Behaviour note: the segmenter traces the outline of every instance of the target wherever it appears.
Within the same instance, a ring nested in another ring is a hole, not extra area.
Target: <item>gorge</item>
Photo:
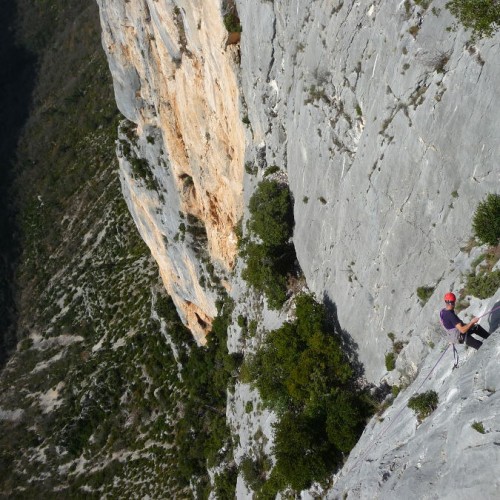
[[[452,290],[460,297],[461,317],[470,318],[498,307],[498,246],[482,244],[473,237],[472,218],[479,203],[499,190],[500,125],[495,108],[500,97],[499,36],[473,37],[446,8],[446,1],[236,0],[97,0],[100,23],[94,2],[20,1],[25,46],[37,47],[40,62],[31,113],[18,146],[17,185],[23,187],[20,206],[22,252],[17,273],[18,343],[1,375],[0,420],[2,435],[3,496],[41,494],[63,498],[85,493],[91,497],[209,498],[452,498],[495,498],[500,488],[495,468],[499,460],[498,311],[480,320],[492,334],[477,353],[458,345],[460,364],[455,371],[438,321],[444,293]],[[310,326],[310,336],[289,364],[310,371],[288,373],[286,402],[266,400],[264,378],[268,346],[291,352]],[[419,389],[436,391],[439,402],[428,418],[418,419],[406,405]],[[290,428],[307,436],[283,451],[286,419]],[[287,475],[296,462],[312,469],[294,483]],[[470,276],[488,281],[488,292],[471,288]],[[28,21],[44,12],[36,30]],[[319,399],[328,372],[327,395]],[[326,449],[317,444],[328,440],[336,445]],[[288,327],[288,340],[277,343]]]

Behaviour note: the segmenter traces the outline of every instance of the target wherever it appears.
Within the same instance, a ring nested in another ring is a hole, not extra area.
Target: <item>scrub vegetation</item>
[[[417,296],[420,300],[422,306],[425,305],[432,295],[434,293],[435,287],[426,286],[422,286],[417,288]]]
[[[279,309],[284,303],[287,297],[287,283],[290,277],[298,273],[297,268],[295,250],[291,240],[294,224],[292,198],[288,186],[284,185],[273,179],[264,179],[258,186],[249,203],[250,218],[247,224],[248,236],[240,240],[241,255],[246,263],[242,276],[255,291],[265,294],[270,309]]]
[[[214,489],[221,498],[234,498],[236,479],[231,436],[225,422],[226,392],[237,373],[239,357],[227,354],[226,333],[232,310],[231,300],[222,300],[207,347],[198,347],[178,317],[171,299],[166,295],[156,267],[127,210],[118,179],[115,144],[120,117],[116,109],[108,67],[100,43],[99,18],[95,2],[21,0],[23,45],[36,53],[40,65],[31,114],[19,144],[16,185],[19,219],[21,254],[17,272],[18,348],[0,374],[0,408],[10,417],[0,420],[0,491],[10,498],[101,498],[148,497],[205,498]],[[212,484],[206,467],[218,467]],[[141,163],[137,174],[144,178]],[[195,224],[190,220],[186,232]]]
[[[500,195],[491,193],[487,195],[486,199],[479,203],[474,214],[472,225],[476,237],[481,243],[494,246],[500,244]]]
[[[473,230],[476,240],[483,244],[489,245],[486,251],[477,257],[471,264],[471,270],[467,275],[465,279],[465,286],[459,296],[463,300],[467,294],[483,299],[493,296],[500,287],[500,270],[494,268],[500,258],[500,195],[491,193],[479,204],[473,216],[472,225]]]
[[[475,421],[471,426],[473,429],[482,434],[485,434],[486,431],[482,422],[479,422]]]
[[[500,3],[495,0],[451,0],[445,5],[449,10],[467,30],[472,31],[473,39],[493,36],[500,26]]]
[[[238,14],[235,1],[233,0],[225,0],[223,3],[223,9],[224,13],[223,18],[224,25],[229,33],[238,33],[242,31],[242,26]]]
[[[296,297],[296,319],[267,334],[263,346],[253,357],[245,362],[245,367],[242,371],[247,381],[257,387],[264,404],[278,413],[279,420],[275,427],[274,455],[277,461],[267,481],[261,488],[261,492],[266,498],[287,487],[297,491],[309,487],[315,481],[323,481],[338,467],[357,441],[367,418],[372,413],[372,405],[367,395],[355,384],[355,373],[342,349],[342,343],[327,314],[324,306],[316,302],[311,295],[302,294]]]
[[[410,398],[407,405],[410,409],[414,410],[416,414],[420,423],[422,421],[434,411],[437,407],[439,400],[438,395],[435,391],[431,390],[426,392],[415,395]]]

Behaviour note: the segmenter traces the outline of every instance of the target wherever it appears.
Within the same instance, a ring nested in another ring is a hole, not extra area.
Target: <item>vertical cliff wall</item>
[[[244,144],[242,123],[239,117],[239,89],[237,81],[237,47],[226,44],[228,35],[222,21],[221,3],[215,0],[200,3],[192,1],[160,2],[150,1],[99,1],[104,45],[114,79],[117,104],[123,115],[137,126],[122,141],[132,142],[120,156],[123,186],[127,202],[141,233],[158,263],[162,277],[182,316],[201,343],[215,314],[215,297],[208,287],[204,290],[199,283],[205,275],[209,279],[207,268],[215,264],[222,273],[233,268],[236,254],[234,227],[242,214],[242,185]],[[198,233],[206,231],[209,255],[201,260],[188,230],[194,226]],[[141,164],[146,168],[142,172],[149,180],[136,167]]]
[[[355,339],[368,379],[377,381],[384,371],[384,353],[390,350],[389,332],[411,345],[412,364],[426,352],[425,338],[436,316],[443,290],[459,286],[459,274],[467,269],[459,252],[470,237],[472,212],[486,193],[499,190],[500,127],[494,103],[499,101],[498,37],[472,44],[467,33],[447,30],[455,22],[440,0],[425,8],[413,2],[351,1],[304,2],[299,0],[266,2],[238,1],[244,31],[241,42],[242,84],[253,135],[246,154],[264,149],[268,163],[286,167],[295,201],[295,248],[309,286],[321,297],[326,296],[336,304],[341,326]],[[415,293],[419,286],[436,287],[436,293],[423,309]]]
[[[356,341],[368,380],[378,381],[385,372],[384,355],[392,347],[387,333],[410,345],[403,357],[414,369],[425,354],[442,292],[457,286],[468,265],[459,250],[469,240],[471,216],[479,200],[499,186],[498,164],[500,127],[492,104],[498,101],[498,39],[488,39],[473,44],[462,30],[448,31],[454,21],[441,0],[428,5],[403,2],[395,5],[379,1],[236,1],[243,28],[240,66],[237,46],[226,45],[228,33],[222,22],[222,2],[100,1],[103,39],[113,74],[118,105],[125,116],[137,125],[130,148],[121,149],[122,182],[130,210],[161,268],[162,276],[182,315],[199,340],[208,332],[215,309],[209,269],[214,262],[219,275],[233,266],[236,252],[233,227],[242,214],[243,164],[249,162],[258,166],[257,179],[248,173],[246,186],[251,188],[270,164],[286,169],[294,199],[296,252],[310,289],[336,305],[341,327]],[[191,225],[206,227],[209,256],[198,253],[189,232],[190,222],[179,217],[179,211],[191,216]],[[424,285],[437,291],[424,308],[415,290]],[[146,160],[152,176],[147,183],[138,172],[137,159]],[[121,139],[130,142],[130,133]]]
[[[225,1],[194,2],[177,0],[170,2],[100,0],[103,43],[110,62],[118,105],[128,121],[122,123],[118,151],[123,192],[138,227],[159,265],[162,278],[185,322],[202,343],[215,314],[216,285],[221,277],[236,303],[228,340],[230,351],[255,352],[266,331],[276,327],[292,309],[270,314],[263,298],[251,293],[238,276],[244,263],[237,262],[235,277],[228,274],[237,259],[234,229],[254,188],[276,165],[285,175],[294,198],[295,227],[293,241],[307,284],[319,299],[335,306],[340,326],[352,337],[369,382],[409,383],[428,353],[425,369],[440,355],[437,316],[444,290],[463,288],[462,277],[481,250],[465,251],[475,207],[489,192],[499,192],[500,125],[494,108],[499,96],[498,37],[473,42],[461,28],[449,29],[455,22],[445,7],[445,0],[392,2],[372,1],[235,0],[243,31],[239,46],[227,45],[228,34],[222,22]],[[440,472],[420,475],[421,462],[413,456],[429,434],[446,442],[443,431],[456,415],[443,411],[435,416],[441,435],[398,423],[398,433],[361,473],[340,475],[332,498],[349,490],[369,498],[375,482],[382,483],[377,494],[412,496],[421,477],[429,485],[438,481],[444,494],[455,489],[443,479],[461,457],[445,446],[432,446],[424,466]],[[273,454],[273,414],[259,411],[257,395],[241,382],[228,399],[227,418],[239,440],[233,455],[238,466],[261,445],[266,454]],[[459,398],[477,399],[464,406],[490,419],[486,444],[495,451],[492,387],[477,382],[475,375],[486,365],[490,371],[497,343],[493,340],[462,372],[467,387]],[[457,393],[446,381],[447,373],[441,366],[435,387],[446,409],[459,404]],[[402,348],[393,372],[388,375],[383,356],[393,348],[392,339]],[[366,454],[376,422],[374,418],[357,450],[357,461]],[[475,299],[466,314],[480,314],[495,304]],[[464,418],[449,434],[453,440],[471,428]],[[386,446],[397,446],[404,440],[405,455],[401,460]],[[431,293],[427,302],[418,299],[417,288],[426,287]],[[238,496],[251,495],[239,473]],[[452,458],[437,465],[444,452]],[[397,484],[400,476],[408,483],[402,488]],[[400,397],[396,407],[406,408]],[[492,404],[473,406],[484,400]]]

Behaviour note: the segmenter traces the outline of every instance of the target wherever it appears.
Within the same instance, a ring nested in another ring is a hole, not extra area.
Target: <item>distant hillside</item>
[[[0,213],[0,367],[4,363],[8,352],[15,343],[15,310],[12,287],[17,250],[14,198],[12,189],[17,143],[24,123],[28,115],[34,82],[35,58],[26,48],[17,44],[15,30],[17,18],[15,2],[0,0],[0,7],[4,21],[4,26],[0,34],[0,66],[2,70],[0,74]]]
[[[118,178],[115,145],[119,117],[115,105],[107,63],[101,48],[97,7],[93,1],[41,1],[21,0],[20,36],[25,47],[37,56],[38,63],[32,108],[17,150],[15,186],[21,253],[16,274],[17,324],[17,348],[0,374],[0,497],[14,498],[99,498],[105,495],[162,498],[169,492],[182,492],[197,473],[205,474],[203,447],[209,433],[199,439],[201,457],[178,459],[178,446],[194,449],[190,437],[204,423],[213,421],[211,413],[193,424],[193,428],[179,429],[176,422],[191,400],[179,373],[194,347],[190,333],[180,324],[173,306],[159,282],[158,270],[136,230],[123,199]],[[210,394],[201,383],[200,392]],[[215,450],[221,448],[216,439]],[[218,402],[209,403],[217,409]]]

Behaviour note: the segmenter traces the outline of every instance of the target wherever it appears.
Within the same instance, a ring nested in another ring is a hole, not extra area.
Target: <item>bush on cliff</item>
[[[439,401],[438,394],[433,390],[415,395],[410,398],[407,405],[409,408],[414,410],[417,415],[418,420],[421,421],[431,414],[437,407]]]
[[[489,193],[484,200],[479,203],[473,216],[472,222],[472,226],[475,238],[481,243],[491,245],[485,252],[481,254],[472,261],[470,272],[466,275],[464,288],[460,294],[462,302],[466,295],[472,295],[481,299],[485,299],[493,296],[500,287],[500,270],[494,270],[497,263],[500,257],[500,194]]]
[[[474,214],[472,224],[475,235],[483,244],[496,245],[500,242],[500,195],[491,193],[487,195],[486,199],[479,203]]]
[[[249,229],[261,239],[263,245],[273,248],[282,247],[287,244],[292,235],[294,222],[291,195],[288,187],[281,185],[276,181],[265,179],[258,186],[249,203],[249,210],[252,216],[248,225]]]
[[[473,38],[490,37],[497,31],[500,25],[500,2],[493,0],[452,0],[447,2],[446,6],[465,28],[472,31]]]
[[[483,270],[477,273],[472,273],[467,276],[466,281],[465,290],[467,294],[472,295],[481,299],[485,299],[493,296],[500,287],[500,269],[489,273],[487,270]]]
[[[270,308],[279,309],[286,300],[287,284],[287,277],[292,274],[295,265],[296,257],[293,245],[290,241],[294,225],[292,199],[289,189],[275,180],[264,179],[258,186],[249,203],[250,218],[247,225],[249,232],[249,238],[241,240],[241,255],[245,260],[246,265],[242,273],[243,278],[257,291],[265,294]]]
[[[274,451],[276,458],[276,465],[271,474],[271,480],[283,487],[289,486],[296,490],[307,488],[313,482],[322,480],[342,463],[343,454],[349,452],[356,442],[364,426],[365,420],[370,413],[370,407],[366,395],[354,385],[354,372],[342,350],[340,340],[328,317],[324,306],[316,302],[311,295],[303,294],[296,298],[296,319],[269,333],[261,350],[248,362],[242,372],[247,374],[247,379],[257,387],[265,405],[276,411],[281,419],[274,425],[275,431]]]
[[[193,476],[198,480],[197,489],[208,488],[209,479],[206,473],[206,468],[230,462],[232,456],[231,435],[225,419],[225,412],[228,386],[234,381],[239,363],[238,355],[227,353],[227,330],[231,322],[231,315],[235,303],[227,296],[217,304],[218,315],[213,321],[206,348],[190,344],[189,358],[182,368],[182,376],[187,394],[183,409],[183,417],[176,426],[175,444],[178,450],[180,478],[185,484],[193,483]],[[229,468],[219,481],[235,485],[235,478]],[[227,484],[224,484],[221,488],[227,488]]]

